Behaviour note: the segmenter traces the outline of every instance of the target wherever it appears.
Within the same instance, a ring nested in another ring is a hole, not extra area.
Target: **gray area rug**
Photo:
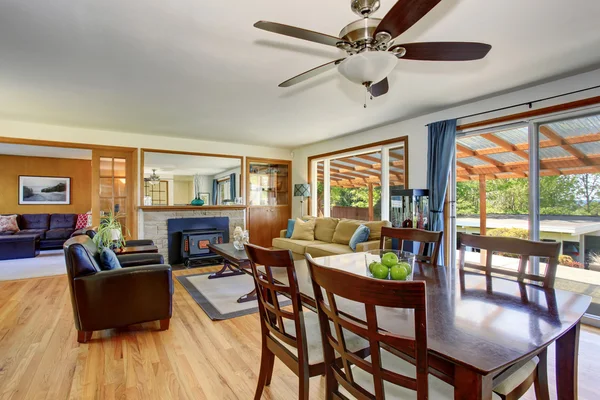
[[[258,312],[257,301],[251,301],[243,303],[238,303],[237,299],[241,296],[248,293],[254,289],[254,285],[253,278],[247,274],[209,280],[208,277],[211,273],[203,273],[192,275],[178,276],[177,279],[212,320],[224,320],[242,316]],[[289,300],[279,295],[281,306],[292,304]]]

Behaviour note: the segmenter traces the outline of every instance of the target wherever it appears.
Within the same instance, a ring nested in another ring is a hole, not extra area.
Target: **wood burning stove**
[[[198,229],[194,230],[186,230],[182,231],[182,239],[181,254],[185,265],[188,266],[191,264],[211,259],[220,258],[217,254],[213,253],[209,248],[209,244],[218,244],[223,243],[224,231],[215,229]]]

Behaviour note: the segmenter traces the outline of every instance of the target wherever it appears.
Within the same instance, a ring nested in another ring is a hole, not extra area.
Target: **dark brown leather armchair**
[[[164,262],[161,254],[135,254],[117,256],[123,268],[104,271],[100,269],[99,252],[93,240],[86,235],[80,235],[69,239],[64,245],[64,249],[72,304],[76,329],[78,330],[78,342],[84,343],[91,338],[93,331],[116,328],[149,321],[159,320],[161,330],[167,330],[172,313],[172,301],[173,287],[171,267]]]

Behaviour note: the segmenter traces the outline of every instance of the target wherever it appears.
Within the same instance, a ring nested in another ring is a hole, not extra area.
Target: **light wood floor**
[[[179,283],[175,281],[174,309],[170,329],[165,332],[157,332],[158,323],[148,323],[123,331],[112,330],[94,334],[90,344],[77,344],[66,275],[46,278],[0,282],[0,399],[249,399],[253,398],[259,365],[260,338],[257,314],[219,322],[212,322]],[[585,328],[581,336],[580,359],[580,399],[600,399],[600,330]],[[294,399],[297,395],[297,379],[281,362],[276,362],[272,384],[263,394],[264,399]],[[324,381],[321,377],[311,378],[311,399],[324,399]],[[550,358],[550,374],[553,379],[553,352]],[[199,270],[174,272],[179,275],[199,272]],[[525,399],[535,398],[530,390]]]

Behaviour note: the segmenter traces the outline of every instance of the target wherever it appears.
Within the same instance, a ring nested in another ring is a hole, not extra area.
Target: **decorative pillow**
[[[100,264],[102,270],[109,270],[118,269],[122,268],[116,255],[113,250],[106,247],[101,250],[100,257]]]
[[[334,233],[337,226],[339,222],[338,218],[325,217],[323,218],[317,218],[315,228],[315,239],[318,240],[330,243],[332,242]]]
[[[291,238],[292,234],[294,229],[295,221],[294,219],[289,219],[288,222],[287,229],[286,233],[285,238]]]
[[[298,217],[294,223],[294,227],[291,239],[296,240],[303,240],[314,241],[314,236],[315,218],[308,221],[304,221]]]
[[[385,220],[381,221],[373,221],[363,223],[368,227],[369,227],[370,231],[369,241],[371,241],[380,240],[381,236],[381,228],[384,227],[391,227],[391,223],[388,221]]]
[[[357,228],[361,225],[362,221],[347,219],[341,219],[337,225],[331,242],[339,244],[349,245],[350,240]]]
[[[20,230],[17,223],[17,215],[7,215],[5,216],[0,216],[0,232],[17,232]]]
[[[354,251],[356,251],[356,247],[358,243],[366,242],[369,239],[370,229],[366,226],[362,224],[361,223],[352,236],[349,242],[349,244],[350,248]]]
[[[76,230],[85,228],[87,225],[88,219],[88,215],[86,214],[78,214],[75,228]]]

